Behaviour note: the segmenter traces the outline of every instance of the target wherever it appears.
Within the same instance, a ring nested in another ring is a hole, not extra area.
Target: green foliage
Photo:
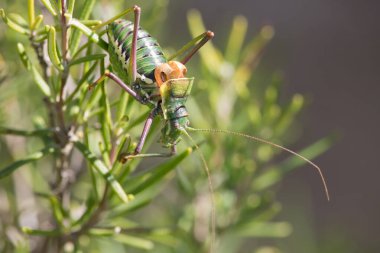
[[[149,111],[119,89],[103,82],[89,93],[88,87],[107,67],[105,49],[108,45],[99,29],[108,22],[96,19],[102,16],[101,9],[108,7],[115,16],[109,20],[125,16],[125,11],[116,16],[116,11],[125,8],[121,1],[112,1],[112,5],[104,1],[68,1],[67,6],[53,0],[29,1],[27,11],[18,4],[7,3],[10,9],[20,8],[21,14],[8,13],[1,9],[0,15],[8,29],[5,33],[1,32],[1,47],[7,49],[5,62],[0,56],[0,105],[7,105],[7,113],[0,113],[0,127],[2,159],[0,171],[0,238],[0,251],[5,252],[102,252],[106,250],[136,252],[207,252],[209,245],[209,216],[211,207],[206,178],[200,171],[200,159],[186,143],[181,143],[178,155],[167,160],[132,160],[123,165],[117,159],[121,153],[132,151]],[[274,35],[273,27],[264,26],[255,38],[244,45],[247,23],[244,17],[236,17],[224,52],[209,43],[200,51],[200,63],[189,71],[197,79],[192,97],[188,102],[193,126],[236,130],[258,135],[280,144],[290,130],[297,115],[304,106],[303,95],[295,94],[287,104],[279,104],[280,79],[276,74],[263,91],[249,85],[266,45]],[[280,181],[285,174],[301,166],[304,162],[293,156],[278,163],[277,155],[279,151],[267,145],[219,135],[201,136],[197,134],[208,164],[211,168],[215,191],[217,216],[217,253],[241,252],[249,238],[280,238],[288,236],[292,227],[287,221],[272,221],[281,210],[281,206],[276,200],[272,186]],[[159,27],[165,10],[168,1],[161,0],[144,7],[142,18],[147,30]],[[299,152],[309,158],[314,158],[328,149],[332,139],[325,138]],[[194,37],[206,31],[198,11],[190,11],[188,18],[189,28]],[[155,121],[145,149],[156,149],[153,143],[159,133],[159,122]],[[255,252],[277,252],[277,249],[266,247]],[[25,70],[15,68],[21,59]],[[13,57],[18,51],[19,59],[17,63]],[[22,204],[26,197],[29,203]]]

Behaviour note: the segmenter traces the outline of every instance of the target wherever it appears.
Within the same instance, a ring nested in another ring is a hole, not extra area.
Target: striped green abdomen
[[[133,29],[133,22],[126,20],[117,20],[109,25],[107,30],[109,41],[109,51],[111,63],[116,74],[126,82],[130,73],[128,73],[128,66],[132,47]],[[167,62],[166,58],[164,56],[161,48],[155,39],[147,32],[139,28],[137,35],[137,44],[136,61],[138,74],[154,79],[154,69],[161,64]]]

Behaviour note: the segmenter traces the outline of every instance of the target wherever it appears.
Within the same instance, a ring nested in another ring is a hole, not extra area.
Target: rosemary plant
[[[190,143],[182,142],[177,155],[167,159],[134,159],[123,164],[117,159],[121,153],[132,152],[149,110],[136,102],[117,87],[103,82],[90,92],[88,87],[108,66],[108,58],[101,32],[96,29],[105,20],[124,16],[117,12],[133,4],[120,1],[28,0],[24,7],[20,1],[5,1],[4,9],[0,9],[1,18],[0,47],[7,50],[0,53],[0,106],[0,148],[1,152],[0,177],[0,251],[6,252],[126,252],[150,251],[155,252],[207,252],[209,247],[209,217],[211,207],[206,177],[199,168],[203,166]],[[276,75],[259,88],[250,85],[264,48],[274,35],[273,27],[264,26],[252,40],[244,44],[247,27],[246,18],[239,16],[234,19],[224,52],[210,43],[201,50],[199,63],[190,69],[197,82],[192,98],[188,101],[192,124],[196,126],[238,130],[264,137],[278,143],[291,141],[286,136],[304,105],[303,95],[295,94],[286,105],[278,102],[281,79]],[[244,252],[244,243],[250,243],[250,239],[261,237],[272,238],[287,237],[292,230],[287,221],[272,221],[281,209],[272,186],[280,181],[285,174],[305,163],[293,156],[282,161],[276,158],[280,151],[266,145],[246,142],[234,137],[210,136],[194,133],[210,167],[215,190],[216,208],[216,253]],[[166,14],[167,1],[159,0],[142,6],[142,25],[159,37],[158,31]],[[314,159],[330,146],[331,138],[325,138],[302,150],[301,154]],[[199,11],[189,11],[188,22],[191,33],[194,37],[205,30]],[[155,144],[159,131],[160,120],[155,120],[145,146],[145,151],[161,149]],[[18,14],[7,10],[18,9]],[[257,243],[257,252],[261,252]]]

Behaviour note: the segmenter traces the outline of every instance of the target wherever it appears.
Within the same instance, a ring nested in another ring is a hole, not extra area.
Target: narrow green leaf
[[[34,30],[38,29],[41,24],[43,20],[43,15],[38,15],[35,20],[35,21],[32,26],[31,29],[31,30],[35,31]]]
[[[96,26],[102,23],[102,21],[100,20],[80,20],[81,23],[87,26],[91,27]]]
[[[112,238],[117,241],[119,242],[133,247],[142,249],[147,250],[151,250],[154,248],[154,244],[152,241],[144,239],[137,237],[132,236],[123,234],[118,234],[112,237]]]
[[[133,201],[129,202],[128,204],[120,205],[115,206],[107,215],[107,219],[111,219],[111,220],[117,217],[124,217],[130,213],[139,210],[143,207],[147,205],[159,194],[161,190],[159,185],[154,185],[148,189],[136,195]]]
[[[269,112],[271,107],[276,103],[278,98],[279,92],[279,90],[275,87],[271,85],[267,87],[266,91],[265,89],[264,99],[264,103],[262,109],[264,116],[264,124],[265,122],[265,114]]]
[[[33,25],[35,22],[35,13],[34,0],[28,0],[28,14],[29,22],[29,26],[32,30]]]
[[[71,14],[73,14],[75,4],[75,0],[68,0],[68,12]]]
[[[103,142],[105,146],[105,150],[109,153],[111,149],[111,145],[112,141],[111,139],[113,122],[112,121],[110,104],[108,99],[106,85],[104,85],[104,80],[99,84],[101,87],[102,95],[100,101],[99,99],[99,103],[100,107],[106,109],[99,115],[99,119],[103,124],[101,125],[101,129],[103,140]],[[101,73],[105,73],[105,65],[104,61],[105,60],[101,61]]]
[[[63,209],[60,203],[56,197],[54,196],[49,196],[49,200],[51,208],[53,212],[54,217],[57,222],[59,225],[59,226],[63,228],[64,226],[64,214]]]
[[[165,245],[171,248],[175,248],[181,243],[181,239],[178,235],[178,234],[173,231],[172,230],[163,228],[164,229],[159,228],[161,229],[156,229],[151,232],[150,234],[146,235],[146,238],[158,243],[161,244]]]
[[[107,50],[108,46],[108,45],[104,40],[100,38],[98,34],[83,24],[78,20],[73,18],[69,24],[81,31],[85,35],[93,42],[99,45],[102,49]]]
[[[50,97],[51,95],[51,91],[49,86],[44,80],[40,74],[34,66],[33,65],[32,70],[33,78],[35,82],[38,86],[45,96]]]
[[[30,31],[24,28],[13,21],[6,16],[4,9],[0,9],[0,15],[3,20],[9,27],[15,31],[25,35],[30,35]]]
[[[52,3],[55,3],[56,8],[57,8],[59,16],[60,15],[62,15],[63,11],[62,4],[66,6],[66,0],[49,0],[51,4]]]
[[[51,26],[46,25],[44,26],[39,28],[35,31],[35,35],[37,36],[44,35],[48,35],[50,27]]]
[[[263,116],[263,124],[271,125],[275,119],[270,115],[273,110],[274,107],[278,107],[277,101],[279,96],[280,88],[281,83],[282,79],[278,74],[274,74],[270,83],[267,87],[264,94],[264,102],[261,109]]]
[[[93,228],[88,231],[89,236],[90,235],[95,236],[111,236],[115,235],[115,231],[114,229],[100,228]]]
[[[243,44],[247,29],[247,19],[243,16],[238,16],[234,18],[232,27],[227,45],[226,50],[225,57],[232,65],[236,65],[238,61],[239,57],[241,53],[241,49]]]
[[[116,152],[116,158],[119,157],[124,149],[125,145],[127,143],[127,139],[129,142],[127,145],[126,149],[128,149],[130,144],[130,136],[126,134],[125,134],[121,136],[115,144],[117,145]],[[117,174],[120,168],[121,170],[122,164],[120,161],[116,160],[113,164],[112,169],[111,171],[117,175]]]
[[[26,55],[26,51],[22,43],[17,43],[17,47],[20,58],[24,66],[27,70],[30,70],[31,64],[27,54]]]
[[[80,56],[82,51],[89,48],[92,44],[92,42],[90,41],[88,41],[82,45],[75,53],[72,57],[72,60],[78,59],[76,58]]]
[[[243,60],[242,59],[243,64],[249,65],[253,63],[256,60],[260,53],[265,47],[272,39],[274,36],[274,32],[275,34],[274,27],[268,25],[263,27],[262,28],[260,32],[246,47],[243,51],[243,56],[245,56]]]
[[[27,131],[29,130],[22,130],[0,126],[0,135],[12,135],[29,137],[30,136],[45,136],[52,133],[53,131],[49,129],[42,129]]]
[[[292,123],[294,119],[295,116],[300,112],[304,105],[305,101],[304,97],[300,94],[294,94],[291,101],[282,111],[282,113],[274,126],[274,130],[276,135],[279,136],[285,133],[285,132]]]
[[[49,0],[40,0],[42,3],[53,16],[57,16],[57,10],[55,6],[53,6]]]
[[[52,237],[58,236],[62,233],[60,231],[56,229],[57,230],[42,230],[34,229],[27,227],[22,227],[22,230],[25,234],[37,236],[41,236]]]
[[[62,64],[58,55],[57,47],[56,43],[56,31],[54,27],[52,26],[49,27],[48,48],[48,54],[51,60],[51,61],[56,68],[62,71],[64,68]]]
[[[165,162],[157,166],[153,171],[149,171],[139,176],[133,178],[127,181],[125,185],[129,192],[136,194],[142,191],[152,185],[160,181],[166,175],[171,171],[175,169],[177,165],[193,152],[193,148],[188,148],[180,154]]]
[[[40,36],[39,36],[34,39],[34,42],[40,43],[46,40],[47,40],[48,36],[49,35],[45,34]]]
[[[240,213],[240,215],[239,220],[237,220],[235,225],[236,227],[243,226],[246,224],[256,222],[263,222],[272,220],[281,210],[281,206],[279,203],[275,202],[273,203],[274,200],[270,198],[269,199],[264,197],[263,198],[259,198],[256,196],[253,198],[257,199],[257,204],[253,206],[250,205],[245,207]],[[249,196],[246,200],[249,202]]]
[[[51,93],[49,85],[47,84],[38,71],[31,63],[27,54],[26,53],[24,46],[20,43],[18,43],[17,46],[20,58],[23,64],[26,68],[27,69],[32,71],[33,78],[35,82],[45,96],[51,96]]]
[[[96,104],[99,100],[101,96],[101,87],[97,85],[93,91],[91,91],[89,99],[86,102],[85,99],[81,105],[81,110],[84,112],[83,117],[84,120],[87,120],[88,118],[89,113],[93,110],[92,109]],[[86,92],[88,92],[88,89],[86,89]]]
[[[93,195],[90,195],[90,199],[86,202],[90,202],[91,197],[94,196],[94,202],[99,203],[100,199],[99,193],[98,188],[99,190],[98,183],[98,179],[96,173],[96,171],[92,169],[90,169],[91,182],[93,191],[92,192]],[[89,128],[87,122],[84,122],[83,127],[84,137],[83,139],[85,147],[90,145],[89,143],[90,133]],[[86,159],[86,164],[87,168],[90,168],[91,167],[91,163],[87,160]],[[88,209],[85,211],[89,211],[88,208],[89,210],[89,205],[87,205],[87,207]]]
[[[109,154],[108,146],[111,144],[106,145],[102,144],[105,142],[98,142],[99,150],[101,154],[103,161],[106,166],[106,167],[110,168],[112,167],[110,159]],[[106,138],[110,140],[110,138],[109,131],[106,131],[107,135],[106,134]],[[104,136],[103,132],[106,132],[103,130],[104,128],[102,123],[102,134],[104,140]],[[112,173],[111,169],[110,172],[111,173]]]
[[[264,26],[261,30],[258,36],[255,37],[245,48],[242,53],[243,59],[241,60],[241,64],[237,67],[234,79],[237,80],[236,85],[237,92],[241,97],[245,98],[249,98],[249,90],[248,92],[247,84],[259,63],[262,55],[262,52],[268,43],[270,42],[274,35],[274,30],[272,26]]]
[[[26,158],[16,161],[9,165],[4,168],[0,169],[0,179],[5,177],[9,175],[19,168],[26,164],[36,161],[49,154],[53,153],[56,150],[53,148],[45,148],[33,154],[27,156]]]
[[[122,92],[121,91],[120,96],[118,103],[117,118],[117,123],[119,123],[124,120],[126,109],[127,103],[130,95],[126,92]]]
[[[29,27],[28,21],[25,20],[24,17],[16,13],[8,13],[8,18],[9,18],[16,23],[22,27],[27,28]]]
[[[88,83],[88,80],[91,74],[93,74],[94,70],[95,70],[98,63],[99,62],[95,62],[90,68],[83,76],[78,82],[76,87],[75,89],[65,101],[66,104],[69,104],[79,91],[83,84]]]
[[[95,4],[96,0],[85,0],[84,4],[81,10],[79,18],[81,20],[87,20],[89,17]],[[75,53],[80,42],[81,31],[76,30],[75,31],[74,30],[70,39],[69,46],[71,54],[75,54]]]
[[[83,155],[86,159],[103,177],[111,186],[113,190],[123,202],[128,203],[130,200],[129,196],[126,194],[122,187],[119,183],[110,172],[110,171],[103,162],[96,157],[85,145],[77,141],[73,143],[75,144],[75,146]]]
[[[75,60],[71,62],[70,62],[69,66],[74,66],[72,65],[80,64],[86,62],[100,60],[105,58],[106,56],[106,54],[95,54],[91,55],[88,55]]]

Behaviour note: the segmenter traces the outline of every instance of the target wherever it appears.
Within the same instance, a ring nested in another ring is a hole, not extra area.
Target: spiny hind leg
[[[130,52],[130,56],[128,68],[128,73],[130,73],[128,82],[133,84],[136,80],[137,74],[137,65],[136,61],[137,43],[139,24],[140,23],[141,9],[139,6],[135,5],[134,7],[130,8],[111,19],[107,21],[100,25],[103,26],[109,24],[133,10],[134,14],[133,31],[132,42]]]
[[[181,63],[186,64],[199,49],[205,45],[208,41],[214,37],[214,33],[211,31],[206,31],[189,42],[179,50],[173,55],[168,58],[168,60],[171,60],[183,54],[192,48],[192,50],[185,54],[185,55],[180,61]]]
[[[132,41],[130,57],[128,68],[128,73],[131,73],[128,80],[130,84],[134,84],[136,80],[137,72],[136,54],[137,48],[137,34],[139,26],[141,10],[140,6],[135,5],[134,7],[130,8],[113,18],[100,25],[102,26],[106,25],[112,22],[117,18],[127,14],[128,13],[133,10],[134,12],[134,24]],[[116,75],[108,70],[106,70],[104,74],[96,81],[89,87],[91,88],[101,82],[107,77],[111,78],[116,83],[128,93],[138,101],[143,104],[146,104],[147,99],[140,96],[132,89],[126,84]]]
[[[129,82],[132,83],[136,82],[137,70],[136,56],[137,46],[137,35],[139,26],[141,10],[139,6],[134,6],[134,25],[132,41],[130,59],[128,69],[128,73],[131,73]]]

